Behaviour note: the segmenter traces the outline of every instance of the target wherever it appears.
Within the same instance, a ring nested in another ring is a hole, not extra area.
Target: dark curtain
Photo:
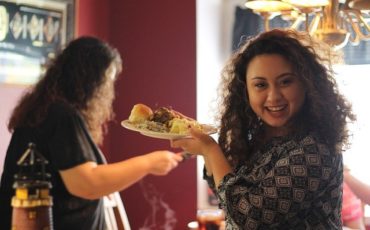
[[[245,9],[238,6],[235,10],[235,17],[233,29],[232,40],[232,47],[233,51],[237,49],[248,37],[256,35],[264,31],[263,21],[261,17],[253,12],[249,9]],[[344,54],[345,63],[350,65],[361,64],[370,64],[370,41],[361,41],[360,45],[354,46],[349,43],[343,48]],[[270,28],[289,27],[290,23],[282,19],[278,16],[270,21]]]

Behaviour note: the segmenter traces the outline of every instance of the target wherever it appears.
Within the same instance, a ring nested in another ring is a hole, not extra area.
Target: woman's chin
[[[278,122],[272,123],[272,122],[270,123],[265,123],[266,125],[266,127],[269,133],[273,135],[271,136],[281,136],[285,135],[289,133],[289,125],[288,127],[287,122]]]

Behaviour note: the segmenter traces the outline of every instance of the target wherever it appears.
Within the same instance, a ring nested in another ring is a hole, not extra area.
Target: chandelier
[[[308,32],[312,35],[325,42],[336,49],[340,49],[349,43],[355,45],[359,44],[361,40],[370,40],[370,0],[346,0],[344,1],[334,0],[252,0],[247,0],[245,6],[263,17],[265,30],[270,30],[270,20],[279,15],[285,20],[290,22],[290,28],[298,30],[303,27]]]

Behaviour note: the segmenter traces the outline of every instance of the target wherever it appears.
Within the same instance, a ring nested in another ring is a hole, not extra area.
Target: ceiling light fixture
[[[370,40],[370,0],[346,0],[342,2],[338,0],[251,0],[247,0],[245,6],[263,17],[265,30],[270,30],[270,20],[280,14],[283,20],[291,21],[290,27],[294,29],[300,29],[304,23],[304,29],[312,35],[327,43],[336,49],[340,49],[350,42],[351,44],[356,45],[362,40]]]

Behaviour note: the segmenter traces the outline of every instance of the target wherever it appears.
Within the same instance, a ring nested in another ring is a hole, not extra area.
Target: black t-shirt
[[[19,169],[16,163],[27,148],[30,141],[36,144],[36,148],[49,162],[46,168],[47,172],[51,174],[51,181],[52,185],[51,192],[53,199],[52,213],[55,230],[64,229],[95,230],[104,229],[104,216],[103,199],[93,200],[82,199],[73,195],[68,192],[60,176],[59,171],[71,168],[89,161],[91,161],[101,164],[105,163],[104,157],[92,140],[81,116],[71,107],[64,103],[55,103],[49,107],[48,114],[45,120],[38,126],[33,128],[27,127],[18,128],[14,131],[7,152],[5,160],[0,189],[0,225],[2,229],[10,229],[12,208],[10,203],[15,191],[13,188],[14,176]]]

